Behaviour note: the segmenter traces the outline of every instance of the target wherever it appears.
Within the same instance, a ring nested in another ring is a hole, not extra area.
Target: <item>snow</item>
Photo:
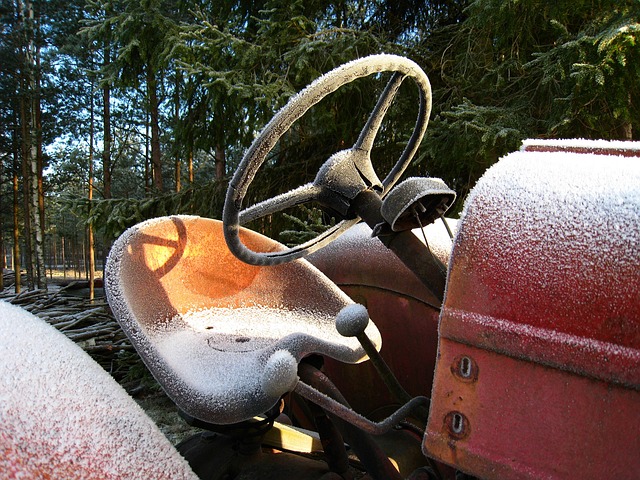
[[[487,255],[506,256],[515,251],[536,252],[526,257],[535,260],[535,264],[514,264],[513,268],[541,272],[538,281],[543,282],[550,273],[549,262],[559,266],[580,262],[585,276],[598,262],[602,267],[637,263],[640,248],[637,225],[640,220],[640,161],[634,158],[580,154],[564,152],[514,152],[487,171],[467,200],[463,217],[482,224],[484,238],[492,241],[493,251]],[[476,209],[480,204],[483,208],[480,218],[476,217]],[[586,254],[574,259],[576,251]]]
[[[343,341],[337,331],[326,331],[325,325],[333,321],[334,316],[319,312],[289,310],[285,308],[273,308],[257,306],[252,306],[241,308],[230,308],[218,307],[187,312],[181,316],[181,320],[191,327],[191,331],[195,335],[206,334],[210,336],[208,343],[210,347],[222,351],[247,352],[261,349],[295,331],[318,337],[325,336],[325,340],[337,342]]]
[[[273,396],[280,396],[282,390],[293,391],[299,379],[297,375],[297,361],[289,351],[283,350],[278,350],[272,354],[266,364],[262,377],[262,387],[265,392]]]
[[[596,153],[600,152],[621,151],[625,151],[636,152],[636,156],[640,154],[640,142],[623,141],[613,140],[605,140],[599,139],[595,140],[583,139],[528,139],[523,141],[520,151],[535,151],[535,149],[541,147],[547,149],[587,151]]]
[[[466,201],[452,255],[445,311],[458,309],[521,325],[517,332],[535,329],[535,335],[522,335],[521,351],[526,348],[526,338],[534,338],[541,346],[531,347],[535,354],[548,360],[561,353],[550,342],[550,338],[563,342],[574,353],[573,360],[562,359],[563,364],[578,372],[591,368],[594,376],[620,355],[614,352],[640,350],[640,338],[637,334],[640,306],[640,160],[634,157],[580,153],[518,151],[505,157],[487,171],[474,188]],[[621,361],[614,366],[607,367],[620,378],[637,378]],[[572,338],[581,345],[580,351],[598,351],[600,356],[579,357],[577,349],[563,338]]]
[[[359,304],[353,304],[345,307],[340,311],[336,318],[336,328],[341,335],[348,337],[356,336],[365,331],[366,328],[370,320],[366,308]]]
[[[197,479],[187,464],[144,412],[108,374],[76,345],[52,327],[24,310],[0,301],[0,453],[0,478],[7,479],[55,478],[60,479]]]
[[[341,356],[338,348],[346,342],[333,326],[334,316],[316,312],[300,311],[253,306],[241,308],[210,308],[187,312],[153,333],[154,348],[160,360],[165,363],[170,377],[163,379],[173,385],[176,381],[187,387],[200,398],[208,398],[206,405],[195,407],[188,398],[185,404],[200,410],[204,409],[208,418],[214,416],[216,420],[222,422],[235,416],[243,417],[263,413],[282,395],[289,391],[290,383],[284,382],[278,392],[272,385],[269,392],[261,392],[259,388],[265,374],[261,373],[275,352],[285,350],[298,360],[312,352],[322,351],[337,352],[333,355]],[[358,350],[359,344],[352,340],[347,344],[354,350]],[[215,405],[221,402],[225,404],[225,411],[219,410]],[[188,327],[173,328],[184,322]]]

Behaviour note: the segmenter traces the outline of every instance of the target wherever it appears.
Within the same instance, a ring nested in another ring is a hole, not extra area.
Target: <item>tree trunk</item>
[[[193,187],[194,177],[193,159],[194,155],[194,138],[193,129],[190,125],[187,129],[186,137],[187,149],[187,163],[189,183],[190,187]],[[190,105],[186,116],[187,120],[192,118],[192,111]]]
[[[20,255],[19,202],[19,165],[20,165],[18,149],[14,149],[13,180],[13,242],[14,246],[13,251],[13,269],[15,273],[15,279],[14,290],[17,295],[21,290],[21,268]],[[17,132],[13,134],[17,136]]]
[[[150,157],[150,122],[149,118],[150,118],[149,112],[146,112],[145,121],[145,166],[144,183],[144,187],[145,195],[148,196],[151,194],[152,186],[153,182],[152,178],[153,174],[153,168],[151,164]]]
[[[6,265],[5,256],[4,231],[4,226],[3,217],[4,216],[0,215],[0,256],[1,254],[0,263],[0,292],[4,290],[4,270]],[[4,181],[4,166],[3,162],[0,162],[0,186]],[[4,211],[3,210],[3,205],[0,204],[0,212]],[[0,193],[0,200],[2,200],[2,196]]]
[[[92,94],[91,99],[90,114],[89,147],[88,170],[88,210],[89,217],[91,213],[93,194],[93,168],[94,146],[94,100]],[[90,222],[87,227],[88,233],[87,238],[88,246],[88,253],[89,259],[88,264],[89,272],[89,300],[93,301],[95,294],[94,288],[95,272],[95,251],[93,226]]]
[[[178,194],[181,190],[181,163],[180,159],[179,154],[176,153],[175,162],[175,190]]]
[[[181,187],[181,150],[176,140],[174,147],[175,181],[175,191],[180,193]],[[180,111],[180,80],[181,76],[176,72],[176,79],[174,89],[174,129],[178,127]],[[174,131],[174,139],[177,139],[177,136]]]
[[[102,161],[103,187],[103,199],[112,199],[111,151],[112,147],[111,120],[110,107],[111,87],[106,81],[102,89],[103,105],[103,148],[101,157]],[[104,45],[103,56],[103,67],[106,68],[110,63],[111,52],[110,43],[110,38],[107,38]],[[111,239],[105,236],[104,241],[105,249],[102,260],[104,266],[106,262],[106,255],[109,250],[111,243]],[[64,254],[64,243],[63,245],[63,256]],[[66,265],[65,267],[65,278],[66,276]]]
[[[226,171],[226,157],[224,148],[220,144],[216,144],[215,151],[215,163],[216,179],[221,182],[224,178]]]
[[[633,140],[633,125],[630,119],[625,120],[619,128],[619,133],[617,137],[623,140],[629,141]],[[628,111],[633,111],[632,98],[629,92],[627,101],[628,103]]]
[[[34,286],[39,289],[46,289],[46,273],[44,270],[44,256],[42,228],[40,219],[39,200],[38,184],[41,174],[38,170],[37,149],[36,145],[32,144],[29,158],[30,162],[30,174],[31,178],[29,183],[31,187],[30,198],[31,203],[30,208],[32,228],[33,239],[34,265]],[[31,138],[34,143],[34,137],[38,135],[33,128]]]
[[[27,284],[27,289],[33,289],[34,283],[33,278],[33,249],[31,221],[31,210],[30,197],[31,193],[30,156],[30,148],[29,141],[30,135],[28,122],[27,103],[26,92],[21,97],[21,147],[22,159],[21,163],[22,183],[22,200],[24,224],[25,265]],[[23,78],[23,90],[25,82]]]
[[[53,275],[53,271],[55,268],[57,274],[57,272],[59,263],[58,264],[57,241],[55,231],[52,235],[51,250],[50,254],[51,258],[51,265],[50,269],[51,277],[51,279]]]
[[[181,190],[181,163],[179,154],[176,153],[175,162],[175,190],[178,194]]]
[[[149,100],[149,108],[151,123],[151,160],[153,172],[153,186],[158,193],[163,191],[162,167],[159,134],[159,104],[157,94],[157,81],[155,77],[155,71],[147,64],[147,85]]]
[[[63,279],[66,280],[67,276],[67,266],[66,249],[66,245],[65,238],[63,235],[61,238],[61,259],[63,267]]]
[[[111,123],[110,114],[110,87],[106,84],[103,89],[103,100],[104,104],[103,119],[103,150],[102,154],[103,176],[103,195],[105,199],[109,199],[112,197],[111,190],[111,146],[112,141],[110,123]]]
[[[111,127],[110,102],[110,85],[106,82],[103,87],[103,147],[102,156],[103,178],[103,198],[108,199],[112,198],[111,187],[111,146],[112,142]],[[107,44],[104,49],[103,67],[107,67],[110,63],[110,49],[107,39]]]
[[[32,81],[31,116],[31,133],[30,137],[31,147],[32,205],[35,261],[35,288],[47,290],[47,285],[44,246],[44,234],[45,230],[44,219],[43,159],[42,150],[41,111],[40,66],[40,49],[35,44],[35,40],[32,40],[32,60],[34,67]],[[33,8],[29,1],[30,9],[33,17]]]
[[[189,144],[188,159],[188,167],[189,183],[192,187],[194,180],[193,157],[193,146]]]

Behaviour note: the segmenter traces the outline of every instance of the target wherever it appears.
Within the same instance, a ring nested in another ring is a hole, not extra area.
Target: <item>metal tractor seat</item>
[[[249,265],[235,258],[224,242],[221,222],[193,216],[171,216],[146,221],[127,230],[115,243],[108,258],[105,273],[107,299],[117,319],[150,370],[166,392],[183,411],[197,419],[214,424],[229,424],[241,422],[268,411],[280,398],[298,384],[297,363],[308,354],[317,353],[348,363],[359,363],[367,357],[356,338],[343,336],[336,330],[335,317],[345,307],[354,303],[318,270],[304,259],[269,267]],[[281,244],[249,230],[241,229],[240,234],[243,242],[255,251],[274,252],[284,248]],[[366,333],[379,350],[382,338],[373,322],[368,322]]]

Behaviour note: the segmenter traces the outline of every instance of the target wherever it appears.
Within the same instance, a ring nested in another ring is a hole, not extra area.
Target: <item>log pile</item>
[[[11,288],[6,288],[0,294],[0,299],[21,307],[46,321],[63,333],[87,352],[108,371],[112,369],[114,356],[119,352],[134,350],[115,319],[104,297],[98,297],[92,301],[75,291],[77,283],[73,282],[63,287],[48,290],[24,290],[16,295]]]

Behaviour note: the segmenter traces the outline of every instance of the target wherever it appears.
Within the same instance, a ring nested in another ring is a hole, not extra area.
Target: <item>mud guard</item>
[[[452,253],[446,297],[439,324],[439,349],[429,421],[423,447],[424,453],[476,476],[489,479],[552,478],[637,478],[640,473],[640,312],[640,159],[564,152],[521,152],[507,156],[486,172],[467,199]]]

